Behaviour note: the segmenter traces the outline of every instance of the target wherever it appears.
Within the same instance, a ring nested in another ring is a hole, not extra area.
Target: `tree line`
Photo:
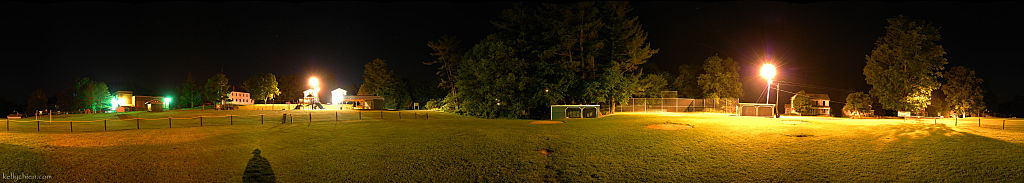
[[[632,9],[627,2],[579,2],[563,4],[520,3],[502,12],[500,16],[491,22],[498,31],[491,34],[466,49],[462,47],[461,42],[453,36],[442,36],[439,40],[426,43],[435,58],[423,64],[437,66],[438,88],[445,90],[444,96],[430,100],[426,106],[456,113],[489,118],[542,118],[548,115],[548,106],[554,104],[597,104],[613,108],[617,105],[626,103],[630,97],[660,97],[661,92],[667,90],[680,90],[684,97],[739,98],[742,94],[737,64],[730,58],[715,55],[706,59],[702,69],[684,65],[680,70],[680,74],[673,78],[665,73],[644,73],[642,66],[659,51],[647,42],[647,34],[638,18],[629,14]]]
[[[436,85],[408,81],[397,76],[384,59],[373,59],[364,65],[363,83],[358,87],[357,94],[381,96],[385,98],[384,108],[409,109],[416,103],[425,103],[425,107],[474,116],[493,118],[542,118],[548,114],[548,106],[554,104],[596,104],[613,108],[633,97],[660,97],[660,91],[676,90],[681,98],[741,98],[743,94],[738,65],[732,58],[716,54],[706,58],[701,66],[682,64],[675,72],[645,73],[643,67],[660,49],[651,48],[639,17],[630,15],[632,9],[627,2],[579,2],[559,4],[537,3],[518,3],[490,22],[498,30],[467,47],[456,37],[447,35],[427,43],[432,59],[422,63],[437,67]],[[898,16],[888,19],[884,33],[876,40],[874,49],[865,56],[866,64],[863,71],[866,81],[872,88],[868,93],[856,92],[848,95],[843,110],[863,114],[877,108],[895,111],[909,111],[922,115],[926,113],[980,114],[986,111],[981,79],[969,67],[957,66],[946,71],[946,52],[939,43],[939,28],[927,22]],[[189,73],[176,91],[177,99],[171,104],[176,108],[187,108],[229,101],[227,94],[234,90],[249,92],[254,101],[266,103],[297,102],[306,88],[304,78],[266,73],[254,75],[237,88],[230,86],[226,75],[219,73],[209,77],[201,86]],[[72,88],[59,93],[53,109],[65,111],[101,110],[110,108],[111,91],[104,82],[80,78]],[[30,94],[26,111],[49,110],[46,95],[40,88]]]
[[[975,75],[975,70],[962,66],[954,66],[947,71],[945,66],[949,63],[945,56],[947,53],[939,42],[941,37],[938,27],[926,21],[913,19],[901,15],[887,19],[888,25],[884,27],[884,32],[875,42],[875,47],[865,58],[867,62],[863,70],[866,82],[872,87],[868,93],[856,92],[847,96],[846,105],[843,110],[859,114],[869,113],[873,109],[872,104],[880,104],[881,109],[892,111],[903,111],[910,112],[914,115],[925,116],[975,115],[980,116],[987,111],[984,101],[984,92],[981,86],[983,80]]]
[[[642,66],[659,51],[646,43],[647,36],[636,16],[629,15],[631,8],[627,2],[581,2],[563,4],[521,3],[502,12],[500,16],[490,23],[498,30],[464,50],[458,38],[443,35],[439,40],[426,43],[434,59],[423,63],[437,66],[438,88],[445,90],[444,96],[430,100],[426,107],[480,117],[541,118],[549,112],[547,106],[554,104],[597,104],[614,107],[632,97],[659,97],[660,91],[671,90],[679,91],[680,97],[699,98],[738,98],[743,96],[738,66],[732,58],[715,55],[708,57],[701,66],[681,65],[674,77],[669,73],[644,73]],[[927,22],[900,16],[888,19],[884,34],[876,40],[874,49],[864,57],[867,63],[864,69],[865,80],[872,87],[869,93],[857,92],[848,95],[843,110],[867,113],[878,107],[884,111],[909,111],[919,115],[980,114],[986,110],[983,100],[982,79],[976,77],[973,70],[958,65],[945,72],[946,52],[938,42],[940,38],[938,28]],[[941,97],[932,97],[932,92],[940,92]],[[802,95],[796,99],[809,100]],[[936,109],[926,112],[929,106]],[[801,101],[801,105],[810,103]]]
[[[94,111],[102,111],[110,108],[110,102],[113,97],[108,86],[105,82],[92,80],[86,77],[77,80],[71,88],[61,90],[56,96],[56,101],[51,105],[46,93],[40,88],[33,91],[28,98],[27,104],[24,110],[25,114],[30,115],[35,115],[40,112],[47,113],[50,111],[83,111],[87,110]]]
[[[277,78],[271,73],[259,74],[250,78],[237,89],[229,85],[226,75],[219,73],[212,76],[200,87],[190,72],[184,82],[179,85],[176,91],[166,93],[175,100],[171,103],[171,108],[189,108],[206,105],[219,104],[231,101],[227,94],[236,89],[243,91],[248,91],[253,99],[266,102],[271,100],[282,93],[278,88]],[[45,113],[49,111],[56,111],[74,113],[81,113],[86,111],[101,112],[110,110],[116,97],[116,91],[111,89],[105,82],[93,80],[87,77],[82,77],[70,88],[62,90],[56,94],[56,101],[51,104],[45,92],[41,89],[34,90],[30,95],[24,111],[28,114],[33,114],[41,111]],[[130,86],[122,90],[130,90],[135,89]],[[141,93],[132,93],[136,95],[149,95]]]

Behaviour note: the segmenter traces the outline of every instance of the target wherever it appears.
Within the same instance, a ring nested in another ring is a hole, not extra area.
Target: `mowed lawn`
[[[254,125],[234,125],[64,133],[24,131],[0,132],[0,172],[54,176],[50,181],[131,182],[173,181],[196,182],[239,182],[255,148],[268,160],[277,180],[285,182],[334,182],[429,181],[433,182],[474,181],[531,182],[546,181],[602,181],[611,182],[634,181],[669,182],[714,181],[970,181],[1023,182],[1024,175],[1024,131],[990,129],[889,119],[852,119],[795,117],[777,119],[733,116],[711,113],[618,114],[598,119],[567,120],[558,124],[530,124],[532,120],[499,120],[470,118],[432,112],[429,119],[388,119],[364,120],[350,119],[334,122]],[[649,125],[665,125],[680,128],[676,130],[653,129]],[[184,117],[189,112],[177,112]]]

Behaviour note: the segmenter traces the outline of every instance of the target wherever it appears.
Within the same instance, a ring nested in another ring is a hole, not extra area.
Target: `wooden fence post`
[[[978,120],[979,121],[978,126],[981,127],[982,118],[979,117]]]
[[[359,117],[358,119],[361,120],[361,111],[362,110],[358,111]]]
[[[335,112],[335,121],[338,121],[338,112]]]
[[[107,131],[107,121],[108,120],[104,119],[104,131]]]
[[[309,120],[311,123],[312,120],[311,111],[309,114]]]
[[[168,122],[169,128],[172,128],[171,117],[168,117]]]
[[[72,122],[74,121],[69,121],[69,126],[70,132],[73,132],[73,123]]]
[[[957,126],[958,124],[958,118],[954,118],[955,120],[955,125],[953,126]]]
[[[233,125],[233,116],[229,115],[229,125]]]
[[[199,120],[200,126],[203,127],[203,117],[201,116],[200,115]]]
[[[40,123],[39,125],[40,121],[37,120],[37,132],[40,131]]]
[[[263,125],[264,123],[264,115],[262,114],[260,115],[261,119],[260,121],[262,122],[259,124]]]
[[[1002,129],[1005,129],[1005,118],[1002,122]]]

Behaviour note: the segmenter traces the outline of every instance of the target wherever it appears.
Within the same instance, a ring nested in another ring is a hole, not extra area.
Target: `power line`
[[[779,91],[781,91],[795,95],[798,95],[798,93],[784,90],[782,90],[778,88],[775,88]],[[845,104],[845,102],[835,101],[830,99],[829,102],[833,102]],[[809,95],[805,95],[803,96],[810,97]]]
[[[805,84],[792,82],[780,80],[775,80],[781,84],[785,84],[786,85],[803,87],[814,88],[832,90],[837,90],[844,91],[855,92],[854,90],[837,88],[821,86],[809,84]]]
[[[767,89],[770,89],[766,87],[767,88],[765,88],[761,91],[759,96],[756,102],[755,100],[755,103],[760,103],[760,100],[759,99],[765,95],[765,91],[768,90],[769,93],[771,91]]]

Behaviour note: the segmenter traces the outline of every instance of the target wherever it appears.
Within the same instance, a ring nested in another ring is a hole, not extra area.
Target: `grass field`
[[[735,181],[816,181],[895,181],[1024,182],[1024,130],[983,128],[945,120],[859,119],[800,117],[773,118],[740,117],[711,113],[618,114],[598,119],[567,120],[563,123],[531,124],[531,120],[480,119],[430,112],[429,119],[398,119],[396,113],[383,113],[384,119],[362,120],[346,118],[334,123],[332,112],[313,113],[314,123],[300,123],[298,113],[294,123],[280,124],[280,113],[274,113],[278,123],[256,124],[251,116],[255,111],[174,111],[161,113],[137,113],[136,118],[185,118],[224,115],[250,116],[235,122],[249,125],[227,125],[217,120],[218,126],[189,127],[184,119],[180,127],[166,128],[166,122],[154,121],[150,129],[134,130],[134,123],[118,126],[127,130],[103,131],[92,124],[82,123],[82,133],[76,123],[74,134],[56,127],[35,133],[35,124],[11,124],[19,129],[0,133],[0,172],[30,175],[53,175],[49,181],[68,182],[150,182],[154,180],[192,182],[240,182],[255,148],[269,163],[277,180],[285,182],[334,182],[429,181],[433,182],[474,181],[529,182],[549,181],[590,182],[650,181],[654,182]],[[94,115],[64,116],[68,120],[128,119],[132,116]],[[351,112],[339,116],[352,117]]]

